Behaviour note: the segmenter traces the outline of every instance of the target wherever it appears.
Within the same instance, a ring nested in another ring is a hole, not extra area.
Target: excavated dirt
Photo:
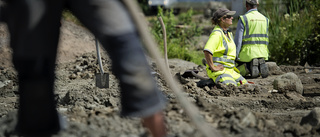
[[[185,71],[195,69],[199,71],[198,75],[206,77],[205,67],[204,66],[177,59],[170,59],[169,62],[172,76],[178,78],[180,85],[184,91],[187,99],[196,105],[204,119],[213,128],[217,128],[225,137],[277,137],[320,136],[320,127],[318,123],[314,124],[300,124],[302,119],[308,115],[311,111],[320,106],[320,97],[315,93],[320,93],[320,71],[316,69],[308,70],[312,72],[307,73],[302,66],[276,66],[276,69],[270,68],[270,74],[268,78],[247,79],[255,84],[239,86],[241,87],[218,85],[214,85],[207,81],[192,77],[182,77]],[[66,118],[69,127],[54,137],[131,137],[148,136],[147,132],[142,126],[139,119],[135,118],[123,118],[118,115],[121,108],[119,101],[119,84],[115,77],[111,72],[111,62],[105,54],[102,55],[105,72],[110,73],[110,87],[106,89],[100,89],[95,86],[95,73],[99,72],[97,61],[93,36],[86,29],[64,21],[61,30],[61,39],[59,51],[59,57],[57,61],[55,91],[58,111]],[[18,104],[17,100],[19,96],[18,90],[17,75],[11,63],[11,51],[8,45],[9,40],[5,25],[1,24],[0,31],[1,35],[0,46],[0,137],[9,136],[16,137],[12,132],[16,118]],[[153,77],[158,81],[158,86],[168,99],[168,103],[165,109],[166,121],[170,136],[177,137],[198,137],[203,136],[199,130],[194,125],[181,107],[175,95],[162,78],[161,73],[157,70],[156,64],[149,58],[151,68],[160,74]],[[278,92],[273,87],[274,80],[281,75],[291,71],[296,74],[303,84],[304,92],[309,94],[300,94],[296,92]]]

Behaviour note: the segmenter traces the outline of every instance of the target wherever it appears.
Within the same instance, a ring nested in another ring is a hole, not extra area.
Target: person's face
[[[222,18],[223,22],[226,26],[228,26],[232,25],[232,23],[233,17],[231,15],[227,15]]]

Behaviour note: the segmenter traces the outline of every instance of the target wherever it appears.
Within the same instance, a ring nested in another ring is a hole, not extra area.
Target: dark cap
[[[213,15],[212,19],[215,20],[217,20],[226,15],[233,15],[237,12],[235,11],[231,11],[225,8],[219,8]]]
[[[254,5],[258,5],[259,4],[259,0],[246,0],[246,2]]]

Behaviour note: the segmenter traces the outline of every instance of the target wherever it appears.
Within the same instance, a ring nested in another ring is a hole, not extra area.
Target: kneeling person
[[[232,15],[234,15],[236,11],[230,11],[227,9],[218,9],[214,14],[212,18],[212,23],[215,27],[210,35],[209,39],[205,45],[204,52],[207,64],[206,63],[206,68],[208,76],[216,83],[220,82],[228,85],[229,84],[237,85],[238,86],[242,84],[246,84],[247,82],[239,73],[238,69],[235,67],[236,47],[233,38],[232,33],[228,29],[231,24],[232,26],[232,19],[233,19]]]
[[[258,12],[257,8],[259,4],[258,0],[246,0],[246,5],[247,13],[241,16],[237,25],[237,29],[235,37],[235,41],[237,48],[237,54],[238,68],[240,71],[241,75],[245,76],[250,73],[251,78],[257,78],[260,74],[263,78],[267,78],[269,72],[267,64],[266,65],[265,60],[268,60],[268,44],[269,40],[268,35],[269,23],[269,19],[263,15],[259,12]]]

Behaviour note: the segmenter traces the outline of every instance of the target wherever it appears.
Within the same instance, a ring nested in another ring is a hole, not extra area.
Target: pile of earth
[[[275,137],[320,136],[320,97],[316,96],[320,88],[320,71],[316,68],[307,70],[302,66],[278,66],[273,62],[268,62],[270,75],[266,78],[247,79],[254,83],[237,87],[230,85],[213,84],[207,80],[202,80],[195,77],[183,75],[190,70],[197,70],[200,76],[206,77],[205,66],[178,59],[169,59],[170,74],[177,79],[184,93],[186,99],[196,105],[203,118],[211,127],[216,129],[225,136],[236,137],[262,137],[271,136]],[[120,94],[119,83],[111,71],[111,61],[105,53],[102,57],[102,62],[105,72],[109,74],[109,88],[97,88],[95,84],[95,74],[99,72],[95,49],[94,37],[86,29],[69,22],[63,21],[61,29],[59,56],[57,60],[55,90],[58,111],[64,116],[68,123],[68,128],[53,136],[62,137],[82,136],[99,137],[105,136],[116,137],[129,137],[148,136],[148,131],[140,124],[140,119],[120,117],[119,112],[121,108],[119,100]],[[17,74],[11,63],[11,51],[8,45],[8,37],[5,25],[1,25],[0,30],[1,36],[0,57],[0,136],[18,136],[12,133],[16,120],[17,109],[19,105],[17,100],[19,96],[17,78]],[[174,93],[166,83],[153,60],[148,57],[151,68],[156,72],[155,78],[159,88],[167,98],[167,105],[164,112],[168,129],[170,136],[183,137],[198,137],[203,136],[190,119]]]

